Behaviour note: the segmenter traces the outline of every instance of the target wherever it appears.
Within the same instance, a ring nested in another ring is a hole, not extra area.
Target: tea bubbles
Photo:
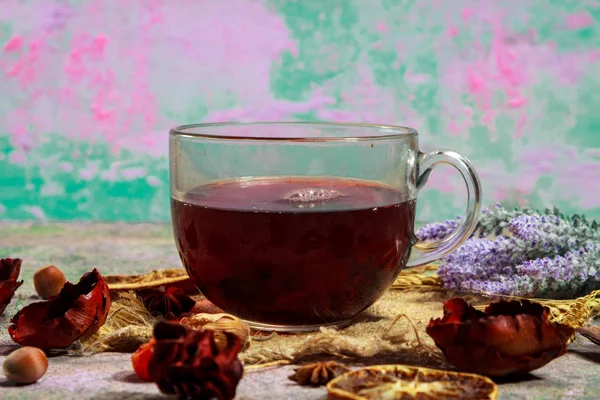
[[[292,190],[288,192],[283,196],[283,200],[294,204],[300,208],[312,208],[318,203],[322,204],[330,200],[345,196],[345,194],[337,190],[324,188],[301,188],[303,189]]]

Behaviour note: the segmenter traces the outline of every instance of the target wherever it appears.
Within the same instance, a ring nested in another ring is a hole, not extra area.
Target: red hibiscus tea
[[[174,232],[181,259],[197,286],[211,302],[228,312],[250,321],[278,325],[305,325],[334,323],[349,319],[372,304],[392,283],[409,257],[413,236],[415,201],[396,189],[371,182],[341,178],[265,178],[222,182],[199,187],[172,202]]]

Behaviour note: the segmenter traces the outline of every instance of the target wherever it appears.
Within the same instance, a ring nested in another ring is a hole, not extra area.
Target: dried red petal
[[[212,331],[202,331],[190,329],[178,324],[159,322],[154,328],[154,337],[156,341],[153,354],[149,364],[148,370],[151,380],[156,383],[162,392],[168,394],[177,394],[180,398],[232,400],[235,396],[237,386],[243,374],[243,367],[237,356],[242,347],[242,343],[236,335],[224,331],[227,338],[227,346],[220,351],[216,345]]]
[[[3,313],[10,302],[16,290],[23,284],[23,280],[17,282],[20,272],[20,268],[22,263],[21,259],[4,258],[6,259],[0,259],[0,314]]]
[[[517,301],[500,301],[489,305],[484,312],[478,311],[461,298],[453,298],[444,304],[444,316],[440,319],[432,319],[427,328],[427,332],[446,356],[450,362],[460,370],[492,376],[526,373],[539,368],[566,352],[568,339],[575,333],[570,326],[549,322],[549,309],[540,304],[525,300]]]
[[[137,377],[142,380],[148,382],[152,382],[148,370],[148,366],[154,351],[154,345],[156,341],[153,337],[150,341],[140,346],[137,351],[133,353],[131,360],[134,371]]]
[[[98,271],[94,270],[83,275],[77,285],[67,282],[64,286],[59,295],[52,297],[46,301],[35,302],[21,309],[11,320],[11,324],[8,329],[11,337],[15,342],[24,345],[37,347],[43,349],[66,348],[79,339],[84,338],[94,333],[104,324],[111,304],[109,290]]]
[[[190,312],[197,302],[190,297],[179,288],[171,286],[165,289],[141,289],[136,292],[146,307],[152,314],[164,316],[167,319],[174,319],[180,317],[185,313]]]

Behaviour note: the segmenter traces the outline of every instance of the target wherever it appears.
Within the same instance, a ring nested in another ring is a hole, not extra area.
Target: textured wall
[[[167,128],[180,123],[233,120],[324,120],[403,124],[419,129],[423,149],[453,148],[467,155],[477,166],[484,184],[486,202],[542,206],[555,203],[568,211],[582,211],[600,217],[600,1],[472,0],[268,0],[137,0],[0,0],[0,218],[168,220]],[[464,191],[458,179],[446,179],[444,169],[432,176],[419,208],[420,219],[436,219],[462,213]]]

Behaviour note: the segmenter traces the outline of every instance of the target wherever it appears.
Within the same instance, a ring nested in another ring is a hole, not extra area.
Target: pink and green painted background
[[[417,0],[137,0],[1,0],[0,5],[0,219],[80,219],[140,221],[169,220],[168,191],[167,132],[169,127],[184,123],[236,120],[323,120],[407,125],[419,129],[422,149],[452,148],[468,156],[478,168],[484,187],[486,204],[499,201],[506,205],[559,206],[566,212],[583,212],[600,218],[600,1],[588,0]],[[462,215],[464,190],[458,178],[447,179],[452,170],[442,168],[433,174],[420,203],[419,216],[423,221]]]

